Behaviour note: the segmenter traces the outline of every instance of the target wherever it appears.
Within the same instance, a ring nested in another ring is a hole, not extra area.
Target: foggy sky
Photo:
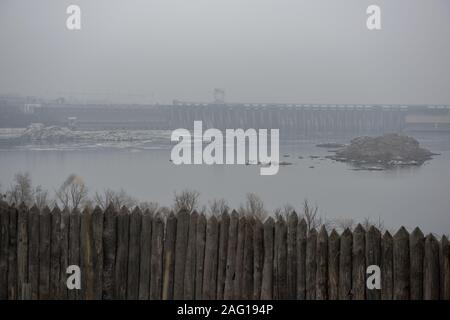
[[[361,103],[450,104],[450,1],[446,0],[369,0],[308,0],[83,0],[0,0],[0,94],[13,93],[53,97],[66,96],[104,98],[142,102],[170,102],[174,99],[193,101],[211,101],[212,88],[225,88],[228,102]],[[66,9],[69,4],[79,4],[82,11],[82,30],[74,32],[65,29]],[[378,4],[382,10],[382,31],[366,30],[366,7],[371,4]]]

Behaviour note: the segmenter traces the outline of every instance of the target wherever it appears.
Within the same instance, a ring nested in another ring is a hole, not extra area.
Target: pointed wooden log
[[[348,229],[346,229],[341,236],[340,241],[340,250],[339,273],[339,300],[352,300],[352,257],[353,237],[351,231]]]
[[[173,299],[174,295],[174,281],[175,259],[175,246],[177,230],[177,219],[175,215],[171,212],[167,219],[166,226],[166,233],[164,241],[163,273],[162,296],[162,300],[169,300]],[[159,241],[158,237],[155,238],[152,238],[152,264],[158,263],[154,259],[158,259],[157,253],[154,252],[155,245],[159,244],[153,241]],[[151,273],[151,282],[153,282],[153,270]],[[154,237],[154,232],[153,230],[152,237]]]
[[[264,258],[262,278],[261,293],[261,300],[269,300],[273,299],[273,280],[274,246],[274,220],[270,217],[264,222]]]
[[[198,214],[195,210],[190,216],[189,225],[187,251],[186,259],[185,263],[184,288],[184,299],[189,300],[193,300],[195,293],[195,279],[196,269],[195,265],[196,259],[196,231],[198,216]]]
[[[297,243],[297,233],[298,217],[294,210],[289,215],[287,223],[287,299],[296,299],[297,292],[297,251],[296,247]]]
[[[297,242],[296,246],[297,254],[297,300],[306,300],[306,256],[307,234],[307,226],[306,222],[303,218],[298,224],[297,233]]]
[[[139,289],[140,255],[140,242],[141,238],[142,216],[142,212],[139,207],[136,206],[130,215],[129,234],[128,261],[127,274],[127,299],[132,300],[137,300],[139,296]]]
[[[431,234],[426,237],[425,241],[425,245],[424,266],[424,279],[423,298],[426,300],[438,300],[440,296],[440,280],[439,273],[440,269],[439,264],[439,245],[435,237]]]
[[[410,234],[410,272],[411,300],[423,300],[423,270],[424,260],[423,262],[424,254],[424,236],[422,232],[418,227]]]
[[[328,300],[328,234],[325,226],[322,226],[318,235],[317,242],[317,246],[316,250],[317,254],[316,258],[317,260],[316,285],[316,300]]]
[[[44,300],[48,300],[50,297],[50,271],[51,249],[51,213],[49,208],[45,207],[41,212],[39,223],[39,230],[40,234],[39,245],[39,299]]]
[[[381,283],[382,281],[381,296],[382,300],[392,300],[393,298],[394,283],[393,266],[393,238],[390,233],[386,231],[382,239],[382,245],[381,268]]]
[[[379,266],[381,269],[381,234],[379,230],[372,225],[366,233],[366,267],[373,265]],[[381,300],[381,289],[368,289],[366,286],[366,298],[369,300]]]
[[[227,255],[228,238],[230,221],[230,215],[225,211],[221,216],[219,226],[220,224],[219,231],[219,243],[218,264],[217,287],[217,299],[222,300],[224,296],[225,282],[226,277]]]
[[[140,262],[139,285],[139,300],[148,300],[150,292],[150,276],[151,278],[150,269],[151,253],[151,249],[152,227],[153,217],[152,213],[147,210],[143,213],[141,229],[140,246]]]
[[[127,296],[127,279],[128,257],[129,235],[130,216],[130,212],[126,207],[122,207],[120,211],[117,216],[117,249],[115,267],[115,299],[125,300]]]
[[[225,279],[224,294],[224,299],[226,300],[233,299],[234,295],[234,282],[236,267],[236,254],[237,246],[238,230],[239,218],[237,212],[233,210],[230,220],[229,231],[228,243],[227,250],[227,259]]]
[[[394,284],[394,300],[406,300],[410,299],[410,267],[409,244],[409,234],[405,228],[401,227],[394,237],[393,256]]]
[[[175,253],[174,285],[174,299],[177,300],[184,299],[184,286],[185,264],[186,260],[188,239],[189,223],[189,214],[186,210],[181,210],[177,215],[177,228],[176,232]]]
[[[365,251],[365,231],[363,227],[359,224],[355,229],[353,233],[353,240],[352,263],[352,275],[353,281],[352,286],[353,300],[365,300],[366,276]]]
[[[114,298],[115,284],[115,263],[117,251],[116,242],[117,244],[117,236],[116,232],[117,224],[117,212],[112,204],[105,211],[103,221],[103,225],[102,246],[103,250],[102,283],[102,298],[106,300],[110,300]]]
[[[340,245],[340,237],[338,233],[333,229],[329,237],[328,242],[328,298],[331,300],[337,300],[339,297],[339,267]]]
[[[263,270],[264,258],[264,228],[262,223],[259,219],[255,219],[254,232],[254,246],[253,250],[254,256],[253,281],[253,300],[259,300],[261,296],[262,274]]]
[[[195,288],[195,300],[203,300],[203,285],[204,263],[205,257],[206,235],[206,218],[204,214],[199,216],[197,221],[196,234],[196,268],[195,273],[196,271]]]
[[[317,230],[313,229],[309,231],[307,240],[306,255],[306,300],[316,300],[316,276],[317,262],[316,258],[317,244]]]

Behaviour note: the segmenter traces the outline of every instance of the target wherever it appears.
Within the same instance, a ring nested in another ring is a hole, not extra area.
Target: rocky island
[[[419,142],[415,138],[397,134],[386,134],[386,135],[375,137],[360,137],[353,139],[349,145],[335,151],[335,155],[329,156],[329,158],[339,161],[352,163],[360,167],[367,169],[380,170],[400,166],[417,166],[421,165],[426,161],[431,159],[435,154],[428,150],[419,146]]]

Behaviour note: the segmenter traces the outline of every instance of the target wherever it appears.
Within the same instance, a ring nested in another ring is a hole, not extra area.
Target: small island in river
[[[386,134],[386,135],[375,137],[359,137],[352,140],[349,145],[335,151],[336,154],[328,157],[337,161],[348,162],[358,166],[369,170],[374,168],[381,169],[385,169],[400,166],[420,166],[426,161],[431,159],[436,154],[426,149],[419,146],[419,142],[415,138],[397,134]]]

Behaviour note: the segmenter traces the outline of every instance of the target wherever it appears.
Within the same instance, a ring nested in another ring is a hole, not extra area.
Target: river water
[[[198,190],[201,195],[200,199],[203,204],[214,198],[226,198],[231,207],[236,208],[245,201],[246,193],[253,192],[262,198],[268,210],[272,210],[288,203],[299,209],[305,199],[319,207],[319,214],[326,219],[350,218],[360,221],[367,217],[374,221],[382,220],[388,229],[396,229],[403,224],[409,229],[419,225],[424,232],[433,232],[440,234],[450,234],[450,134],[416,135],[422,146],[441,154],[420,167],[395,169],[386,171],[357,171],[350,165],[323,158],[330,154],[328,150],[316,147],[317,143],[328,141],[295,141],[283,142],[280,147],[280,161],[291,161],[293,165],[281,166],[277,176],[260,176],[259,166],[231,165],[185,165],[177,166],[170,162],[170,143],[165,144],[148,142],[122,143],[93,143],[54,145],[13,145],[5,143],[0,144],[0,181],[3,192],[11,182],[16,172],[30,172],[34,184],[39,184],[50,190],[56,189],[68,175],[74,173],[82,177],[92,193],[106,188],[117,189],[122,188],[141,201],[156,201],[163,205],[171,205],[175,192],[186,188]]]

